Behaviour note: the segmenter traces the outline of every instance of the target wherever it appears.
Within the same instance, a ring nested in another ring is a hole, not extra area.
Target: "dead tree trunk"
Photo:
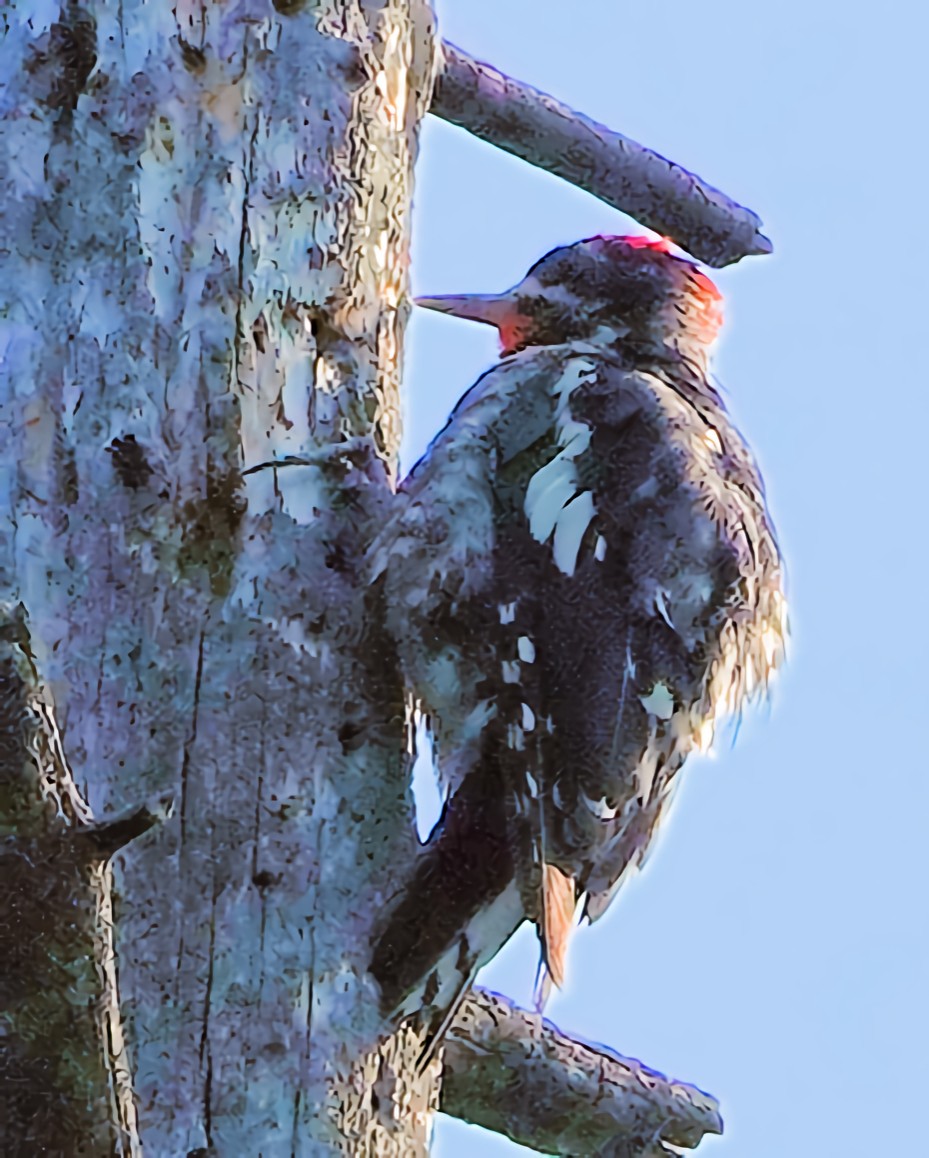
[[[122,1147],[157,1154],[407,1153],[424,1148],[431,1083],[406,1080],[400,1039],[376,1051],[385,1034],[364,979],[369,926],[413,846],[404,772],[403,699],[389,647],[354,580],[369,521],[389,498],[398,440],[400,351],[405,314],[411,169],[432,70],[431,15],[424,0],[272,5],[262,0],[170,6],[100,0],[83,8],[14,4],[7,12],[3,98],[4,492],[2,559],[6,599],[25,605],[29,648],[75,780],[94,818],[111,816],[167,792],[176,802],[173,820],[123,852],[116,865],[120,1003],[131,1052],[138,1120],[122,1122]],[[91,1153],[111,1152],[99,1119],[109,1104],[102,1099],[72,1140]],[[33,1134],[4,1138],[4,1153],[32,1153]],[[86,1096],[61,1073],[60,1095],[76,1103]]]
[[[416,1076],[414,1032],[382,1023],[367,965],[372,923],[406,880],[414,852],[403,688],[376,599],[359,580],[364,549],[390,509],[399,435],[400,354],[406,316],[409,212],[417,134],[437,65],[446,85],[435,110],[493,140],[498,122],[514,130],[501,144],[540,164],[562,153],[572,114],[523,86],[501,122],[508,90],[458,50],[435,53],[429,0],[201,0],[170,5],[133,0],[14,0],[5,8],[0,100],[0,664],[0,856],[0,1149],[6,1155],[367,1155],[424,1154],[438,1097],[437,1068]],[[556,1081],[561,1058],[581,1055],[535,1022],[506,1021],[477,994],[456,1030],[454,1084],[445,1107],[532,1143],[589,1136],[571,1126],[598,1090]],[[720,1125],[713,1101],[630,1074],[634,1101],[597,1118],[597,1137],[628,1136],[628,1153],[659,1153],[660,1137],[686,1146]],[[651,216],[681,223],[678,240],[723,261],[763,249],[749,212],[675,176]],[[528,1077],[560,1090],[557,1128],[481,1109],[537,1033],[548,1061]],[[592,184],[609,182],[614,152],[632,189],[638,146],[605,131]],[[469,1095],[468,1034],[483,1061]],[[615,1071],[612,1098],[622,1103],[626,1070]]]

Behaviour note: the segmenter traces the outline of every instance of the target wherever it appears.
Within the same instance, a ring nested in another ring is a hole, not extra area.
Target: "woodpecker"
[[[401,486],[399,513],[374,546],[375,572],[383,573],[388,613],[412,695],[429,721],[446,805],[402,895],[388,908],[370,965],[387,1012],[421,1011],[439,1037],[475,974],[525,918],[537,924],[544,982],[563,983],[567,941],[575,920],[595,920],[605,911],[621,882],[643,863],[690,752],[709,748],[719,721],[765,690],[784,653],[786,625],[783,567],[758,468],[708,375],[709,355],[722,321],[720,293],[705,274],[659,239],[599,236],[550,251],[505,293],[419,298],[419,306],[498,327],[502,359],[462,397],[443,430]]]

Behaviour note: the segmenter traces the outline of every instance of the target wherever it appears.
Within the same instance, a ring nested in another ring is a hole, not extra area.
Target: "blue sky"
[[[577,6],[546,0],[439,0],[443,36],[681,163],[760,213],[776,248],[774,257],[749,259],[714,276],[729,305],[715,370],[760,460],[789,567],[793,633],[790,661],[769,708],[752,713],[733,748],[686,768],[676,809],[651,862],[596,927],[580,929],[573,946],[568,984],[546,1011],[558,1025],[711,1091],[722,1101],[728,1132],[697,1150],[713,1158],[880,1158],[920,1147],[927,1084],[929,941],[929,778],[922,746],[927,728],[925,615],[927,366],[925,191],[926,14],[914,3],[876,9],[828,0],[767,3],[589,0]],[[637,232],[634,224],[590,197],[439,122],[424,131],[416,197],[413,276],[416,293],[504,289],[548,249],[591,234]],[[459,396],[495,358],[494,336],[482,327],[418,311],[407,335],[407,464],[417,457]],[[536,958],[533,936],[524,930],[481,976],[489,986],[528,1003]],[[526,1153],[496,1136],[440,1118],[434,1151],[440,1158]]]

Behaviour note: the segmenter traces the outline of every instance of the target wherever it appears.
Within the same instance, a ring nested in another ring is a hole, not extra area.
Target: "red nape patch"
[[[669,253],[672,243],[670,238],[664,237],[650,238],[646,236],[638,235],[631,235],[629,236],[622,236],[617,239],[632,248],[647,248],[658,252]]]
[[[691,280],[701,295],[711,301],[722,301],[722,295],[712,280],[695,265],[684,258],[676,257],[671,253],[672,240],[667,237],[650,238],[642,235],[631,235],[615,239],[634,249],[648,249],[671,256],[676,261],[689,267]]]

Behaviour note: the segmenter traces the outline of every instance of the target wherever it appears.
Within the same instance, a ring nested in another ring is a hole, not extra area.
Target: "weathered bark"
[[[539,1015],[520,1010],[498,995],[477,988],[464,1003],[446,1041],[440,1108],[448,1114],[488,1128],[536,1150],[561,1155],[625,1153],[630,1158],[669,1153],[664,1144],[688,1148],[696,1147],[705,1134],[723,1132],[716,1100],[692,1086],[670,1080],[636,1061],[567,1037]]]
[[[1,564],[4,598],[25,603],[36,666],[53,697],[66,755],[99,823],[166,793],[178,802],[173,820],[119,855],[117,929],[122,1006],[131,1045],[141,1140],[153,1155],[422,1151],[435,1091],[406,1066],[404,1038],[387,1036],[364,978],[369,926],[412,848],[399,682],[376,612],[354,580],[370,519],[388,498],[397,445],[411,171],[431,70],[431,16],[425,0],[268,4],[261,0],[170,6],[99,0],[57,11],[25,2],[8,7],[2,104],[3,407]],[[310,465],[272,466],[289,455]]]

